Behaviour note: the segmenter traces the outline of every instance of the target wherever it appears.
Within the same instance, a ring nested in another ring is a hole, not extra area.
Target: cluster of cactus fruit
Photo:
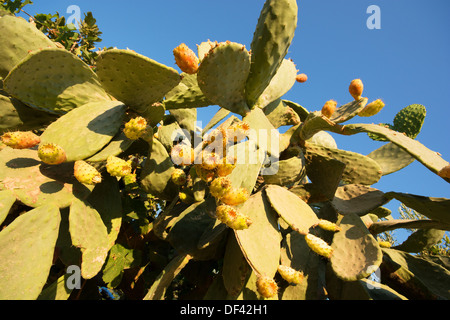
[[[0,299],[47,299],[96,298],[94,287],[104,288],[129,299],[167,299],[171,297],[205,299],[450,299],[450,267],[445,259],[424,259],[411,254],[440,240],[450,228],[450,199],[434,198],[391,191],[383,192],[372,187],[383,176],[400,170],[416,160],[439,177],[450,183],[449,163],[414,139],[421,130],[426,111],[422,105],[411,105],[399,111],[392,125],[344,123],[356,117],[371,117],[385,106],[379,98],[370,103],[363,95],[363,83],[359,78],[350,82],[349,92],[353,100],[341,106],[329,99],[319,111],[309,111],[298,103],[282,98],[297,83],[304,83],[307,78],[286,55],[297,25],[298,6],[295,0],[267,0],[263,6],[249,51],[240,43],[207,41],[199,44],[197,54],[184,44],[174,49],[175,62],[183,73],[130,50],[112,49],[102,51],[98,56],[95,71],[74,55],[53,42],[24,19],[4,13],[0,18],[0,76],[2,80],[0,103],[2,140],[0,162]],[[368,134],[368,138],[386,143],[368,155],[339,149],[330,132],[341,135]],[[410,227],[418,229],[411,237],[412,244],[396,248],[377,240],[377,235],[388,230]],[[429,220],[411,221],[390,219],[390,211],[383,206],[394,198],[426,216]],[[197,109],[214,105],[221,107],[204,129],[196,127]],[[80,289],[67,286],[67,268],[74,265],[80,268],[84,286]],[[369,278],[377,269],[381,270],[380,283],[373,283]],[[278,129],[288,125],[284,133]]]

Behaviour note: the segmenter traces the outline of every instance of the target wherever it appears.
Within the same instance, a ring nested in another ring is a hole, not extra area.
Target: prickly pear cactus
[[[376,189],[374,184],[416,160],[438,178],[449,182],[448,161],[416,140],[426,116],[426,108],[416,103],[398,111],[391,125],[384,126],[367,123],[346,123],[352,119],[366,119],[390,105],[374,97],[364,97],[364,79],[349,80],[349,102],[341,105],[325,96],[317,104],[324,107],[311,111],[283,97],[291,88],[308,80],[305,74],[297,75],[296,63],[287,56],[297,25],[299,7],[296,0],[267,0],[264,4],[249,49],[241,43],[205,41],[197,45],[197,54],[183,43],[170,53],[182,72],[128,49],[103,49],[97,57],[95,66],[90,66],[23,19],[12,15],[0,16],[0,77],[3,86],[0,92],[0,132],[0,298],[7,299],[177,299],[414,299],[418,298],[449,299],[450,273],[444,258],[426,259],[413,254],[438,242],[450,228],[450,200]],[[385,144],[367,155],[340,149],[331,134],[348,137],[360,132]],[[394,199],[427,217],[421,220],[385,220],[391,212],[382,206]],[[405,243],[393,248],[378,240],[378,234],[398,228],[417,228]],[[196,126],[197,108],[220,107],[203,129]],[[380,283],[373,282],[370,275],[381,270]]]

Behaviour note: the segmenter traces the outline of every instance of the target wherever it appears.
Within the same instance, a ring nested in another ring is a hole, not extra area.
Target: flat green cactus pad
[[[281,97],[286,93],[292,88],[296,81],[297,70],[296,66],[292,60],[283,59],[281,64],[279,68],[274,76],[271,80],[269,84],[264,91],[258,98],[256,102],[256,106],[263,108],[267,106],[270,103],[276,100]]]
[[[426,116],[426,110],[425,106],[418,104],[413,104],[404,108],[398,112],[394,118],[393,123],[393,129],[399,132],[404,133],[410,138],[415,139],[420,132]]]
[[[312,226],[318,223],[318,218],[309,205],[307,204],[296,195],[285,188],[275,185],[270,185],[264,189],[271,205],[282,219],[288,223],[293,230],[303,233],[307,233]]]
[[[82,254],[81,271],[81,276],[85,279],[90,279],[96,275],[101,269],[106,259],[110,245],[107,229],[98,211],[84,201],[75,198],[70,207],[69,222],[69,230],[73,245],[81,249]]]
[[[66,50],[57,48],[48,48],[41,50],[32,52],[15,67],[4,80],[4,90],[17,99],[30,106],[50,113],[63,114],[75,108],[94,101],[109,101],[111,100],[99,83],[97,76],[88,65],[73,54]]]
[[[370,158],[374,159],[380,166],[382,171],[382,176],[387,175],[400,170],[404,168],[410,164],[416,159],[409,154],[409,153],[397,145],[390,142],[366,155]]]
[[[297,24],[298,7],[296,0],[267,0],[264,5],[260,14],[251,45],[252,57],[252,64],[249,76],[246,85],[246,97],[249,106],[253,107],[257,100],[266,89],[282,64],[287,53],[294,35]]]
[[[0,78],[5,78],[10,70],[24,58],[25,58],[30,51],[42,49],[49,47],[56,48],[56,44],[34,26],[21,17],[9,16],[3,16],[0,20],[0,34],[4,35],[0,38]]]
[[[248,229],[242,230],[234,230],[237,239],[243,253],[251,267],[257,273],[271,277],[275,275],[279,263],[280,247],[280,243],[281,237],[278,231],[277,215],[272,208],[269,202],[265,197],[262,192],[258,192],[250,197],[244,204],[240,206],[239,211],[246,215],[252,220],[252,224]]]
[[[355,184],[349,184],[337,188],[335,195],[331,202],[334,208],[342,215],[355,214],[362,216],[383,205],[389,201],[383,192],[374,188],[368,186]]]
[[[357,115],[367,104],[368,100],[367,98],[361,98],[361,99],[353,101],[344,105],[343,105],[336,109],[336,110],[333,114],[330,120],[335,123],[342,123],[347,121],[351,119]]]
[[[95,154],[109,143],[117,133],[121,125],[126,108],[124,104],[119,101],[109,101],[91,102],[84,105],[73,110],[61,117],[56,121],[49,125],[41,136],[41,144],[49,143],[53,143],[62,147],[66,153],[67,162],[89,158]]]
[[[382,261],[382,252],[375,238],[370,234],[361,218],[354,214],[348,214],[342,219],[339,225],[342,230],[334,234],[332,245],[333,253],[330,261],[334,272],[340,278],[346,281],[355,281],[367,277],[378,269]]]
[[[33,300],[37,298],[46,282],[51,268],[54,254],[54,250],[59,228],[60,218],[58,207],[52,204],[48,204],[34,209],[16,218],[13,222],[0,232],[0,300]]]
[[[19,201],[31,207],[38,207],[48,203],[52,202],[63,208],[69,206],[71,202],[76,196],[84,198],[90,193],[91,187],[80,184],[73,176],[73,165],[68,163],[56,166],[51,166],[43,164],[38,157],[36,150],[30,149],[17,150],[9,148],[0,151],[0,190],[11,190]]]
[[[117,156],[121,153],[125,151],[132,145],[133,141],[127,137],[123,132],[120,132],[102,149],[91,157],[85,160],[92,162],[106,161],[109,156]]]
[[[197,108],[204,107],[208,106],[212,104],[206,97],[200,88],[198,84],[197,78],[197,74],[188,74],[182,73],[182,79],[180,83],[165,95],[164,105],[167,110],[179,109],[182,108]]]
[[[168,92],[178,85],[181,80],[179,73],[174,69],[166,66],[131,50],[111,49],[101,53],[98,58],[97,65],[97,73],[101,83],[108,93],[148,119],[152,123],[158,123],[162,118],[165,113],[155,112],[153,104],[160,101],[165,95]],[[154,119],[155,115],[161,119]]]
[[[240,115],[245,115],[249,110],[245,100],[244,91],[245,93],[245,85],[250,68],[250,55],[243,45],[238,43],[227,42],[220,44],[210,51],[207,56],[203,59],[198,71],[197,78],[200,88],[208,100],[217,105]]]

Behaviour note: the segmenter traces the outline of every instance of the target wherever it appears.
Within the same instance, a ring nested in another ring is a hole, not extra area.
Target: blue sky
[[[387,106],[373,118],[353,118],[352,123],[372,123],[391,122],[398,111],[410,104],[423,104],[427,109],[427,116],[418,140],[432,150],[440,152],[445,160],[450,160],[450,144],[447,140],[450,135],[449,113],[450,97],[450,1],[446,0],[369,0],[298,0],[299,18],[296,34],[287,56],[293,59],[300,71],[308,74],[308,82],[294,86],[285,98],[299,103],[311,111],[319,110],[326,100],[333,99],[341,105],[353,100],[347,91],[351,79],[361,78],[365,86],[364,95],[371,100],[382,98]],[[33,4],[24,8],[29,14],[58,12],[68,18],[71,14],[65,12],[70,5],[78,5],[82,12],[92,11],[103,34],[100,46],[132,49],[159,62],[176,68],[171,50],[183,42],[192,48],[203,41],[210,40],[239,42],[249,48],[260,11],[265,0],[153,0],[141,1],[71,0],[49,1],[35,0]],[[450,185],[416,161],[405,169],[382,178],[374,187],[384,191],[396,191],[428,196],[450,198]],[[339,148],[366,154],[383,144],[373,141],[364,134],[349,137],[335,136]],[[370,15],[366,11],[370,5],[378,5],[381,13],[381,29],[368,30],[366,22]],[[200,111],[200,119],[206,123],[218,108],[212,107]],[[396,212],[399,203],[392,201],[387,207]]]

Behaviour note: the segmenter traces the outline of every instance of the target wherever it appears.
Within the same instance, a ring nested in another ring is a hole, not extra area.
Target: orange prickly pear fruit
[[[450,165],[448,165],[439,170],[438,175],[443,178],[450,178]]]
[[[66,154],[64,150],[59,146],[55,144],[49,143],[47,144],[43,144],[39,146],[38,151],[38,155],[42,162],[46,163],[47,164],[55,165],[63,163],[66,159]]]
[[[308,78],[306,74],[302,73],[303,74],[298,74],[296,77],[296,81],[300,83],[302,83],[306,82]]]
[[[185,44],[183,43],[176,47],[173,51],[176,63],[180,69],[184,72],[188,74],[195,74],[198,70],[199,60],[195,53]]]
[[[358,116],[363,117],[368,117],[372,116],[376,114],[383,109],[385,105],[383,101],[380,99],[378,99],[366,105],[358,114]]]
[[[145,118],[139,116],[135,118],[130,120],[126,123],[123,131],[126,137],[132,140],[136,140],[146,133],[147,127],[147,122]]]
[[[235,206],[243,203],[248,200],[249,196],[249,192],[244,188],[232,188],[232,189],[222,196],[220,199],[224,204]]]
[[[349,86],[349,91],[352,96],[355,100],[357,100],[361,99],[364,87],[362,81],[359,79],[355,79],[353,80],[352,80]]]
[[[318,237],[308,233],[305,237],[306,242],[312,251],[316,252],[318,254],[328,258],[331,258],[333,251],[332,247],[327,244],[324,240]]]
[[[288,282],[292,284],[300,284],[302,281],[304,277],[303,273],[294,269],[288,266],[280,265],[279,265],[277,271],[278,269],[278,272],[282,277],[284,279]]]
[[[182,169],[174,169],[171,175],[171,180],[177,185],[184,185],[187,181],[187,177],[185,173]]]
[[[337,104],[337,102],[333,100],[328,100],[324,105],[321,111],[324,116],[328,118],[330,118],[335,111]]]
[[[275,280],[267,276],[259,275],[258,275],[256,283],[257,290],[260,295],[265,298],[271,298],[275,296],[278,292],[278,286],[275,281]]]
[[[10,132],[4,133],[1,137],[3,143],[8,146],[14,149],[25,149],[34,147],[40,143],[40,137],[30,131],[24,132],[18,131],[16,132]]]
[[[101,182],[102,178],[101,179],[101,174],[92,166],[86,162],[82,160],[79,160],[74,162],[74,175],[77,180],[82,183],[91,185],[96,184]]]
[[[212,196],[219,199],[222,197],[231,190],[232,186],[231,184],[231,180],[227,177],[218,177],[212,181],[209,187],[209,190]]]
[[[239,122],[234,124],[227,128],[227,137],[228,141],[233,142],[239,142],[243,140],[248,136],[250,128],[249,124],[245,122],[241,121]]]
[[[216,208],[216,216],[218,220],[225,224],[229,227],[235,230],[243,230],[249,228],[252,222],[247,216],[241,213],[235,208],[231,206],[227,205],[221,205]]]
[[[335,231],[333,232],[339,231],[342,229],[334,223],[333,223],[330,221],[322,219],[320,219],[318,224],[317,225],[321,228],[328,231]]]
[[[131,165],[130,163],[124,160],[114,156],[109,156],[107,159],[106,168],[108,172],[111,176],[122,177],[123,177],[130,174],[132,170]]]
[[[182,144],[178,144],[173,147],[171,151],[171,158],[173,163],[179,165],[185,166],[187,165],[191,165],[194,161],[194,151],[190,146]]]

